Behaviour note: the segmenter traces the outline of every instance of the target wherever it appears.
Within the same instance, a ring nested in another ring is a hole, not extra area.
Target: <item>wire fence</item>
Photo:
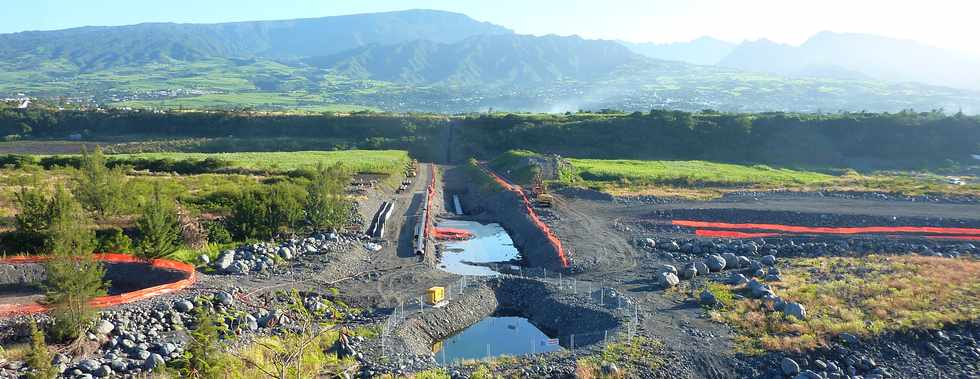
[[[638,326],[642,307],[632,299],[611,288],[606,287],[604,282],[583,281],[539,268],[526,268],[518,266],[502,266],[497,268],[500,274],[491,276],[462,276],[444,287],[447,302],[452,302],[482,287],[489,281],[498,278],[532,280],[555,288],[559,297],[575,297],[619,314],[622,323],[618,327],[588,332],[528,339],[527,345],[531,354],[554,351],[562,348],[574,352],[578,349],[599,345],[604,346],[616,340],[621,332],[628,343],[632,343]],[[383,354],[387,355],[391,348],[392,336],[399,326],[407,319],[435,309],[434,305],[428,304],[425,293],[419,296],[399,301],[382,325],[380,334]],[[496,347],[491,343],[486,346],[485,358],[508,354],[504,346]],[[441,363],[445,363],[445,348],[435,354],[437,358],[442,358]],[[511,346],[520,345],[520,342],[510,341],[501,345]]]

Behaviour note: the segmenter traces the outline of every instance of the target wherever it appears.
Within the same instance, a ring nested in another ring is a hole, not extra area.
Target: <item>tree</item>
[[[160,187],[156,186],[153,191],[153,197],[142,206],[143,214],[136,223],[140,234],[140,239],[137,249],[137,255],[144,259],[154,259],[167,257],[177,251],[181,243],[181,231],[176,208],[171,204],[172,200],[164,199],[160,192]]]
[[[351,204],[346,198],[344,193],[346,185],[349,181],[350,177],[339,164],[328,168],[320,164],[317,168],[307,189],[307,198],[305,208],[306,221],[311,228],[315,230],[337,229],[343,226],[347,219]]]
[[[52,314],[54,321],[52,328],[52,337],[59,341],[68,341],[76,339],[90,326],[96,315],[89,303],[91,299],[106,294],[106,284],[103,279],[105,271],[103,265],[94,258],[91,253],[94,247],[94,232],[88,228],[88,222],[78,202],[70,196],[64,188],[58,187],[51,202],[52,219],[46,234],[46,246],[53,256],[46,264],[46,281],[44,285],[47,303],[53,306]]]
[[[35,251],[43,247],[45,233],[48,229],[51,218],[50,202],[35,178],[33,184],[29,186],[25,185],[15,195],[15,201],[20,211],[15,217],[15,225],[20,246],[16,248],[27,251]]]
[[[120,228],[116,227],[109,228],[111,229],[96,231],[97,245],[96,251],[107,253],[128,253],[132,251],[132,241]]]
[[[44,335],[33,319],[29,322],[29,329],[31,336],[30,349],[25,359],[26,363],[32,370],[27,375],[27,379],[51,379],[56,378],[59,373],[52,363],[52,356],[46,345]]]
[[[96,214],[101,219],[118,214],[124,204],[126,189],[126,178],[121,167],[108,168],[106,158],[101,149],[97,147],[92,153],[83,152],[79,173],[75,179],[74,194],[85,209]]]
[[[266,223],[273,228],[273,234],[292,232],[296,226],[300,224],[303,217],[303,206],[305,195],[302,191],[302,187],[291,186],[285,183],[279,183],[272,186],[268,192],[266,205],[268,210]]]

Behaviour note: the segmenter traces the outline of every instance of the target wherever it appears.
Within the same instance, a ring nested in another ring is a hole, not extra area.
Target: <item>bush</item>
[[[97,148],[93,153],[83,152],[79,174],[75,179],[73,191],[76,197],[85,209],[97,214],[101,219],[118,214],[124,205],[127,190],[125,174],[120,167],[108,168],[106,164],[106,159],[101,149]]]
[[[113,228],[96,231],[97,247],[95,251],[107,253],[128,253],[132,251],[132,241],[120,228],[116,227],[111,227]]]
[[[208,240],[212,243],[217,244],[227,244],[233,242],[232,236],[228,229],[219,221],[208,221],[203,224],[208,236]]]
[[[350,182],[350,177],[341,166],[337,165],[327,168],[322,166],[317,167],[307,188],[307,197],[305,207],[306,223],[315,230],[336,229],[342,227],[348,219],[351,206],[345,195],[346,184]]]
[[[306,195],[302,188],[288,183],[278,183],[267,189],[261,188],[250,189],[244,192],[237,198],[232,206],[231,214],[227,221],[228,228],[235,237],[241,240],[252,239],[270,239],[277,234],[292,232],[303,218],[303,205],[305,201]]]
[[[137,249],[137,255],[144,259],[155,259],[164,258],[176,252],[181,243],[181,230],[176,209],[171,205],[172,200],[164,199],[160,192],[160,186],[155,186],[153,196],[142,206],[143,212],[136,224],[140,234],[140,239]]]
[[[52,363],[52,355],[46,346],[44,334],[39,328],[35,321],[32,319],[29,324],[29,328],[31,336],[30,349],[25,359],[27,366],[32,369],[27,375],[27,379],[51,379],[56,378],[59,373]]]

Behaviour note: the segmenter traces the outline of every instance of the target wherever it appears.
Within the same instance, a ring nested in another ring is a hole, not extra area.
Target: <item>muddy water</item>
[[[461,360],[480,359],[505,355],[513,356],[556,351],[562,348],[555,342],[549,344],[550,338],[523,317],[488,317],[457,334],[433,346],[434,355],[440,364],[452,363]]]
[[[519,260],[520,255],[511,238],[508,234],[499,224],[493,223],[487,224],[471,221],[447,220],[437,226],[467,230],[474,233],[474,238],[464,241],[455,241],[447,242],[442,250],[442,256],[439,266],[442,270],[461,275],[484,276],[492,276],[498,273],[489,268],[468,263],[488,263],[507,262],[513,260]]]

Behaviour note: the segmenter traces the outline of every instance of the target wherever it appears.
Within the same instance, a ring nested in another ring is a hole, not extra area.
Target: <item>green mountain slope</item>
[[[312,65],[331,69],[340,74],[356,78],[421,84],[429,83],[478,84],[536,84],[565,80],[592,80],[604,76],[625,65],[647,60],[620,45],[610,41],[586,40],[578,37],[540,36],[512,35],[484,35],[471,37],[450,45],[428,41],[417,41],[394,45],[373,45],[332,56],[310,59]]]
[[[396,43],[421,39],[439,42],[454,42],[474,35],[509,34],[509,30],[492,24],[479,22],[461,14],[440,11],[415,10],[409,11],[329,17],[311,19],[210,24],[178,24],[160,23],[113,27],[86,27],[56,31],[28,32],[0,35],[0,60],[19,64],[14,68],[28,68],[49,61],[58,61],[86,72],[126,65],[178,61],[192,61],[213,58],[264,58],[289,59],[333,54],[373,43]]]

